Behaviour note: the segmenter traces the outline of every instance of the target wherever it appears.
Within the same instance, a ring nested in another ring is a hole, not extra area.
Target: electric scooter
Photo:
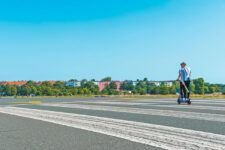
[[[190,105],[191,103],[191,99],[190,98],[186,99],[188,98],[182,98],[181,91],[180,89],[180,94],[178,99],[177,102],[178,104],[182,103],[186,103]],[[185,84],[183,84],[185,88],[187,94],[188,92],[189,94],[189,91]]]

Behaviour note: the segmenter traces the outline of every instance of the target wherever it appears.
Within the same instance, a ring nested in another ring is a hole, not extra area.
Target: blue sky
[[[225,63],[224,59],[225,55],[225,0],[188,0],[184,1],[178,0],[115,0],[111,1],[105,0],[53,0],[10,0],[6,1],[0,0],[0,42],[1,66],[0,81],[7,80],[13,81],[16,80],[67,80],[73,78],[80,79],[85,78],[90,79],[94,78],[98,80],[106,76],[110,76],[115,80],[134,79],[132,80],[147,78],[153,80],[172,80],[177,78],[180,61],[186,61],[192,69],[194,78],[203,77],[207,82],[216,83],[225,83]]]

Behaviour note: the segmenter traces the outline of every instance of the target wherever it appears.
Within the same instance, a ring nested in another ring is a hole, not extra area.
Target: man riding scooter
[[[190,91],[191,75],[191,69],[188,67],[187,66],[186,62],[183,62],[179,65],[181,65],[181,69],[179,71],[179,75],[177,79],[177,81],[180,81],[180,94],[181,98],[185,98],[185,101],[189,101],[190,100],[189,96],[190,98]]]

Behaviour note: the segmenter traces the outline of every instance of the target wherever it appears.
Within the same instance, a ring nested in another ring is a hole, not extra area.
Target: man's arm
[[[180,72],[181,80],[183,85],[185,85],[183,76],[183,72]]]
[[[181,76],[181,72],[179,72],[179,76],[178,76],[177,80],[178,82]]]

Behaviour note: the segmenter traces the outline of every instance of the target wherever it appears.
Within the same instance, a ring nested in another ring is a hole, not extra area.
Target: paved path
[[[40,104],[16,103],[12,102],[30,101],[30,99],[5,99],[0,99],[0,150],[11,150],[15,149],[20,150],[82,150],[128,150],[173,149],[218,149],[222,150],[225,149],[225,99],[196,99],[192,100],[192,105],[183,104],[179,105],[176,103],[176,99],[170,98],[144,98],[132,99],[110,98],[60,98],[36,99],[34,100],[44,102]]]

